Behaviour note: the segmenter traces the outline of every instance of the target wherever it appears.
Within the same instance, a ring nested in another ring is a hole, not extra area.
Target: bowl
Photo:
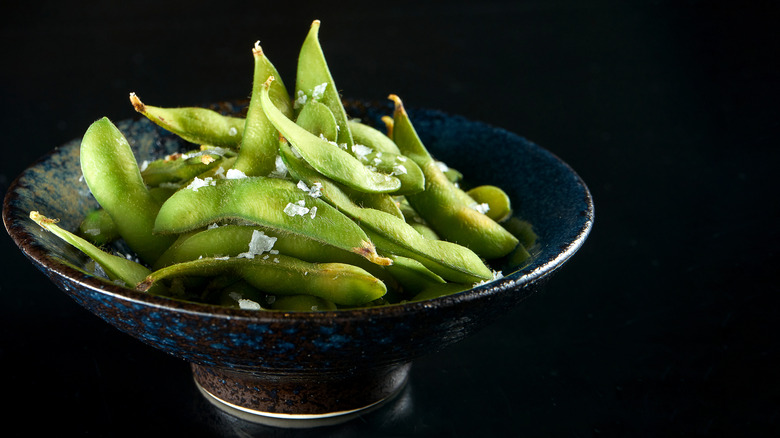
[[[25,256],[61,290],[103,320],[153,347],[190,362],[195,383],[205,398],[225,412],[256,423],[285,427],[307,427],[344,422],[393,398],[405,385],[415,358],[442,350],[493,322],[540,288],[579,249],[593,226],[594,208],[590,192],[580,177],[563,161],[550,152],[506,130],[437,110],[407,109],[423,141],[436,158],[463,172],[465,180],[475,184],[492,184],[502,187],[512,199],[515,214],[532,223],[538,238],[531,258],[522,266],[499,265],[503,277],[464,292],[423,301],[330,312],[287,312],[225,308],[169,299],[122,287],[85,273],[88,258],[29,219],[29,211],[36,210],[49,217],[60,219],[60,226],[74,231],[85,213],[98,206],[81,177],[79,162],[79,138],[56,148],[25,170],[11,185],[4,199],[3,220],[8,232]],[[128,139],[139,162],[186,149],[182,141],[143,118],[116,122]],[[389,104],[345,101],[349,115],[382,127],[380,117],[393,111]],[[240,103],[221,103],[220,110],[237,113],[243,109]]]

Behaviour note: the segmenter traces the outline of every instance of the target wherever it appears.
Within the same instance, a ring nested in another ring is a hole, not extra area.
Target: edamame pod
[[[347,120],[347,115],[337,88],[331,74],[318,38],[320,20],[314,20],[300,50],[297,66],[296,79],[296,104],[300,105],[312,100],[318,101],[324,104],[331,110],[338,124],[339,132],[336,142],[350,148],[354,144]]]
[[[379,130],[369,125],[363,123],[351,118],[348,122],[353,138],[355,145],[362,145],[367,146],[376,151],[380,151],[384,153],[392,153],[400,155],[401,153],[397,146],[390,137]]]
[[[400,187],[391,194],[395,195],[406,195],[421,192],[425,187],[425,177],[420,167],[413,161],[402,155],[389,152],[385,152],[372,150],[366,146],[356,144],[352,148],[357,159],[374,170],[375,168],[378,172],[398,178],[401,183]]]
[[[86,240],[56,225],[58,220],[45,217],[37,211],[31,211],[30,218],[46,230],[51,232],[83,253],[99,264],[108,278],[113,281],[119,280],[129,287],[133,287],[139,282],[144,280],[151,272],[147,267],[126,258],[114,255],[104,251],[98,248]]]
[[[359,226],[332,206],[320,199],[312,197],[290,181],[264,177],[250,177],[238,179],[213,180],[196,187],[179,190],[163,204],[156,218],[154,229],[156,233],[177,233],[204,227],[223,220],[236,219],[248,221],[272,229],[301,235],[360,255],[372,262],[381,265],[391,263],[388,259],[379,256],[374,246]]]
[[[478,206],[484,206],[486,215],[498,223],[509,218],[512,213],[511,202],[508,196],[503,190],[496,186],[490,185],[482,185],[468,190],[466,193]]]
[[[395,255],[389,256],[394,262],[385,268],[398,282],[402,286],[404,295],[409,296],[415,295],[429,286],[433,284],[442,284],[446,282],[438,275],[432,272],[421,263],[414,259]]]
[[[464,283],[470,283],[491,278],[492,272],[473,251],[463,246],[450,242],[439,240],[430,240],[420,234],[402,218],[382,211],[358,206],[332,181],[317,172],[295,156],[288,145],[280,143],[280,153],[292,175],[310,185],[317,183],[321,185],[322,197],[357,223],[366,233],[380,250],[415,259],[446,280]]]
[[[190,142],[199,145],[209,145],[237,149],[239,145],[243,134],[245,120],[242,118],[223,115],[216,111],[207,108],[191,107],[163,108],[144,104],[135,93],[130,93],[130,100],[135,110],[143,115],[156,124]]]
[[[223,162],[225,156],[229,156],[235,153],[231,151],[223,148],[203,148],[200,150],[187,152],[182,154],[172,154],[163,158],[147,162],[142,163],[141,175],[145,183],[150,186],[158,186],[165,183],[180,183],[191,179],[211,169],[219,167]]]
[[[88,212],[82,221],[79,226],[78,235],[93,244],[98,246],[102,246],[119,239],[119,234],[113,221],[108,213],[104,209],[100,208]]]
[[[314,101],[310,101],[305,104],[298,115],[295,123],[314,135],[335,143],[337,139],[339,129],[335,118],[329,108],[320,102]]]
[[[276,254],[291,256],[311,263],[333,262],[348,263],[362,268],[383,280],[388,277],[381,267],[356,254],[297,234],[277,232],[263,227],[227,224],[229,225],[213,226],[201,231],[190,233],[178,239],[157,261],[152,267],[157,269],[174,264],[194,260],[200,257],[271,257]]]
[[[248,176],[266,176],[275,170],[275,159],[277,152],[278,132],[271,122],[267,118],[260,102],[260,93],[268,76],[278,77],[278,73],[265,55],[257,42],[253,50],[254,63],[253,86],[244,126],[244,130],[237,159],[232,167]],[[280,79],[271,84],[269,91],[269,98],[275,107],[280,108],[281,113],[291,116],[292,112],[287,91]]]
[[[367,303],[383,296],[387,291],[384,283],[361,268],[341,263],[310,263],[284,255],[277,255],[269,259],[257,258],[230,258],[226,259],[204,258],[172,265],[153,272],[137,285],[138,290],[144,290],[162,280],[176,277],[211,276],[230,274],[238,276],[251,285],[265,292],[277,295],[292,295],[307,294],[325,299],[337,304],[358,305]]]
[[[424,191],[406,196],[410,204],[442,238],[468,247],[482,257],[489,259],[499,258],[511,252],[518,245],[518,240],[492,219],[474,208],[476,204],[465,192],[453,184],[442,171],[420,140],[399,98],[394,95],[389,96],[395,102],[393,138],[400,150],[416,162],[421,168],[425,176],[426,186]]]
[[[171,236],[157,236],[152,234],[155,220],[160,204],[148,190],[142,178],[136,161],[130,146],[122,133],[109,119],[104,117],[90,125],[83,137],[80,149],[80,158],[82,173],[92,194],[100,205],[111,217],[120,235],[134,252],[145,262],[151,264],[175,239]]]
[[[207,294],[211,296],[216,295],[214,300],[218,305],[235,308],[261,310],[265,302],[265,294],[241,279],[237,279],[231,275],[216,277],[207,287]]]
[[[305,161],[322,174],[355,190],[373,193],[387,193],[397,191],[401,185],[400,179],[374,171],[365,166],[347,151],[332,143],[311,133],[282,114],[272,103],[268,92],[270,85],[275,79],[271,76],[268,80],[261,94],[261,100],[265,113],[276,128],[295,148]]]

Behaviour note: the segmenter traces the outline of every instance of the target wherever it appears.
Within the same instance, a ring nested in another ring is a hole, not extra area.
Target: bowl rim
[[[236,319],[270,323],[304,319],[308,321],[337,321],[344,322],[363,320],[367,317],[398,317],[412,312],[424,312],[431,309],[469,303],[486,296],[533,285],[551,274],[565,264],[583,245],[590,233],[594,224],[595,212],[592,194],[584,181],[571,166],[549,150],[525,139],[510,131],[481,121],[466,119],[487,129],[498,130],[523,140],[530,146],[539,149],[573,176],[584,194],[585,209],[579,213],[583,217],[573,239],[552,258],[530,270],[524,267],[496,279],[457,293],[419,301],[407,301],[393,304],[331,311],[292,311],[240,309],[161,297],[111,283],[100,277],[89,275],[51,256],[18,221],[32,221],[29,216],[14,205],[23,178],[28,171],[48,160],[64,147],[78,147],[78,138],[50,150],[25,168],[10,184],[3,201],[2,219],[7,232],[26,257],[40,269],[48,271],[47,275],[62,277],[90,290],[125,301],[172,312],[181,312],[215,318]],[[415,107],[416,111],[430,111],[452,117],[463,117],[436,110]]]

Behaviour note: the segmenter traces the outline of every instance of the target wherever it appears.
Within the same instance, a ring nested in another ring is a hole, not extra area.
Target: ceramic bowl
[[[75,268],[86,268],[87,260],[81,253],[28,219],[31,209],[50,217],[59,218],[61,227],[74,230],[87,211],[98,206],[80,176],[78,139],[56,148],[25,170],[12,184],[3,203],[4,226],[25,256],[65,293],[106,322],[152,346],[191,363],[194,379],[202,394],[221,409],[248,420],[271,425],[298,427],[342,422],[393,397],[405,385],[413,359],[443,349],[491,323],[533,293],[579,249],[592,227],[594,211],[590,192],[579,176],[554,154],[506,130],[432,110],[408,109],[420,135],[434,156],[464,173],[464,179],[474,184],[492,184],[502,187],[513,201],[516,214],[531,222],[538,237],[531,261],[522,266],[500,266],[503,278],[457,294],[420,302],[333,312],[303,312],[295,313],[233,309],[172,300],[121,287]],[[142,118],[116,123],[128,138],[139,162],[185,149],[179,139]],[[392,113],[390,105],[347,102],[349,114],[380,126],[380,117]],[[237,104],[222,104],[220,108],[231,113],[242,110]]]

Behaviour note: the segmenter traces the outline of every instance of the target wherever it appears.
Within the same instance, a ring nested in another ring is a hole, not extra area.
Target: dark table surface
[[[0,86],[2,147],[0,186],[2,192],[26,166],[52,148],[78,136],[98,117],[121,119],[136,116],[126,99],[130,90],[161,105],[181,105],[246,97],[251,83],[251,46],[258,38],[284,77],[293,73],[298,49],[312,19],[322,19],[321,40],[334,76],[345,96],[379,100],[395,92],[410,106],[436,108],[512,130],[552,151],[571,165],[590,186],[596,205],[596,224],[586,244],[546,287],[488,328],[450,348],[415,362],[410,383],[394,404],[341,426],[305,431],[278,430],[251,425],[216,411],[196,391],[188,365],[114,329],[67,298],[25,259],[10,238],[2,238],[0,333],[4,427],[17,424],[29,437],[69,433],[87,436],[325,436],[332,437],[563,436],[775,436],[780,429],[780,354],[777,275],[780,213],[775,170],[778,164],[778,76],[777,13],[768,2],[644,1],[574,0],[466,3],[386,2],[376,9],[370,3],[240,2],[210,2],[35,2],[2,7]]]

